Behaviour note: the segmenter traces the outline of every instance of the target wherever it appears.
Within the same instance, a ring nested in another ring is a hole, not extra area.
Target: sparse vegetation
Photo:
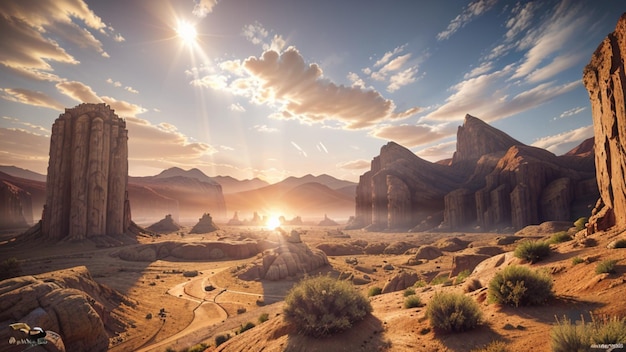
[[[449,332],[458,332],[468,330],[475,327],[480,323],[482,316],[479,305],[471,298],[462,294],[447,292],[438,292],[433,297],[427,307],[426,315],[430,321],[430,325],[434,328]]]
[[[617,240],[614,244],[614,247],[612,248],[626,248],[626,239],[619,239],[621,240]]]
[[[582,351],[587,351],[592,344],[616,344],[626,342],[626,318],[610,317],[597,318],[592,316],[592,322],[586,323],[583,318],[580,322],[573,323],[565,317],[560,322],[557,317],[557,323],[551,330],[552,351],[557,352]]]
[[[473,292],[483,287],[481,282],[478,279],[474,278],[465,284],[464,291],[467,292]]]
[[[608,260],[604,260],[597,264],[596,268],[595,270],[596,274],[601,274],[605,273],[610,274],[615,273],[615,266],[617,262],[617,260],[611,259],[606,259]]]
[[[576,265],[584,262],[585,260],[582,258],[577,256],[572,258],[572,265]]]
[[[570,241],[573,239],[566,231],[562,231],[560,232],[554,233],[551,237],[548,242],[552,244],[555,244]]]
[[[246,331],[255,327],[255,324],[251,322],[247,322],[247,323],[240,326],[238,333],[242,333]]]
[[[199,343],[201,344],[198,344],[183,350],[183,351],[180,352],[186,351],[184,352],[200,352],[205,351],[208,347],[208,345],[204,343]]]
[[[422,306],[422,303],[420,297],[416,295],[408,295],[410,296],[406,296],[404,303],[404,308],[408,309]]]
[[[470,352],[509,352],[509,351],[504,341],[493,341],[486,346],[484,348],[471,350]]]
[[[21,264],[18,259],[14,257],[9,258],[4,260],[0,263],[0,281],[6,279],[18,276],[22,273]]]
[[[515,257],[522,259],[528,262],[533,263],[537,262],[549,256],[550,250],[549,243],[542,241],[537,241],[527,240],[520,243],[516,248],[514,252]]]
[[[575,221],[574,224],[575,227],[577,231],[580,231],[584,229],[587,222],[588,222],[588,218],[586,217],[581,217]]]
[[[470,271],[466,269],[457,274],[454,283],[456,285],[463,283],[465,280],[471,273]]]
[[[217,335],[215,338],[215,343],[216,347],[219,346],[229,340],[231,336],[229,335],[231,334],[220,334],[222,335]]]
[[[415,295],[415,290],[412,288],[409,288],[405,289],[403,295],[405,296],[403,297],[408,297],[414,295]]]
[[[269,314],[267,313],[262,313],[259,317],[258,319],[259,323],[262,323],[268,320],[269,320]]]
[[[427,285],[427,283],[425,281],[421,280],[418,281],[412,286],[418,288],[426,287]]]
[[[490,302],[518,306],[542,304],[553,295],[552,288],[553,284],[551,278],[548,274],[532,270],[524,266],[511,265],[496,274],[493,279],[489,282],[488,289],[488,297]]]
[[[430,285],[437,285],[442,284],[445,286],[451,285],[452,283],[452,281],[446,276],[443,275],[435,277],[432,281],[431,279]]]
[[[368,291],[368,296],[371,297],[378,295],[380,295],[382,292],[382,288],[381,288],[377,286],[372,286],[374,287],[370,287],[370,288]]]
[[[294,324],[301,334],[317,337],[325,336],[349,329],[356,322],[365,318],[372,310],[370,302],[349,283],[324,276],[303,279],[292,288],[285,299],[285,321]]]

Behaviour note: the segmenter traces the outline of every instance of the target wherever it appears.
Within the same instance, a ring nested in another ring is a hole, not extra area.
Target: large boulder
[[[626,79],[624,62],[626,54],[626,13],[618,21],[614,32],[610,33],[597,48],[588,64],[583,71],[583,83],[588,91],[591,104],[595,141],[595,161],[597,182],[599,187],[601,200],[595,208],[589,221],[589,232],[605,230],[614,226],[626,226],[626,197],[626,102],[625,95]]]
[[[403,290],[414,285],[420,279],[417,273],[413,272],[405,271],[401,271],[390,279],[384,286],[381,293],[386,293],[398,291]]]

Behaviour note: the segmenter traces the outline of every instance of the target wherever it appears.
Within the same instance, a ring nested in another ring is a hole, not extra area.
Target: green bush
[[[239,333],[242,333],[255,327],[255,324],[251,322],[247,322],[246,324],[240,326]]]
[[[425,281],[421,280],[418,281],[412,286],[418,288],[426,287],[427,285],[427,283]]]
[[[616,241],[614,247],[612,248],[626,248],[626,239],[621,239]]]
[[[204,343],[200,343],[200,344],[195,345],[185,350],[188,352],[201,352],[205,351],[208,347],[208,345]]]
[[[316,337],[326,336],[331,334],[349,329],[356,322],[365,318],[372,310],[370,302],[349,283],[324,276],[304,279],[293,287],[285,298],[284,316],[286,321],[295,325],[299,332],[305,335]]]
[[[572,260],[572,265],[576,265],[584,262],[585,260],[580,257],[576,256],[578,257],[573,257]]]
[[[20,261],[16,257],[11,257],[0,262],[0,281],[2,280],[19,276],[22,272],[21,265]]]
[[[605,260],[604,260],[597,264],[595,271],[597,275],[598,274],[609,273],[607,274],[615,273],[615,265],[617,262],[617,260],[609,259]]]
[[[405,289],[403,293],[404,297],[408,297],[414,295],[415,295],[415,290],[412,288],[408,288],[406,289]]]
[[[420,297],[416,295],[408,295],[410,296],[406,296],[404,303],[404,308],[408,309],[422,306],[422,303]]]
[[[488,297],[490,302],[518,306],[542,304],[553,295],[552,290],[553,283],[551,277],[547,274],[532,270],[524,266],[511,265],[498,272],[489,283],[488,288]]]
[[[552,351],[557,352],[584,351],[589,351],[592,344],[617,344],[626,342],[626,318],[610,317],[604,317],[599,319],[592,316],[592,322],[586,323],[583,318],[578,323],[573,323],[568,319],[564,317],[562,321],[557,320],[557,324],[552,327],[551,335]]]
[[[455,285],[459,284],[465,281],[465,280],[471,273],[470,271],[466,269],[457,274],[457,275],[454,282]]]
[[[509,352],[509,351],[506,345],[503,341],[499,341],[495,340],[497,341],[493,341],[486,346],[484,348],[471,350],[470,352]]]
[[[552,244],[555,244],[570,241],[572,240],[572,238],[566,231],[562,231],[560,232],[554,233],[551,237],[548,242]]]
[[[527,262],[534,263],[539,261],[545,258],[550,255],[550,250],[549,243],[542,241],[535,241],[527,240],[520,243],[516,248],[514,252],[515,257],[526,260]]]
[[[588,221],[589,220],[585,217],[581,217],[574,222],[574,225],[577,231],[580,231],[584,229],[586,224]]]
[[[269,314],[267,313],[262,313],[259,317],[258,319],[259,323],[262,323],[268,320],[269,320]]]
[[[452,282],[449,278],[449,277],[442,275],[436,277],[431,280],[430,285],[437,285],[442,284],[445,286],[451,285],[452,283]]]
[[[373,287],[371,287],[368,291],[368,296],[370,297],[374,296],[379,295],[382,293],[382,288],[375,286]]]
[[[468,330],[474,328],[480,323],[482,316],[479,305],[471,298],[462,294],[447,292],[437,292],[432,298],[427,307],[426,315],[430,321],[430,325],[434,328],[449,332],[458,332]]]
[[[215,343],[216,347],[219,346],[224,343],[230,339],[230,334],[224,334],[226,335],[221,334],[223,335],[217,335],[215,338]]]

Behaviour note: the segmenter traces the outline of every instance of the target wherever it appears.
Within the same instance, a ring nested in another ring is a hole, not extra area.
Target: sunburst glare
[[[183,21],[178,21],[176,29],[177,36],[181,39],[183,43],[187,45],[191,45],[195,43],[197,39],[198,34],[194,24],[187,21],[181,20]]]
[[[282,225],[279,217],[277,216],[270,216],[266,221],[266,227],[270,230],[274,230]]]

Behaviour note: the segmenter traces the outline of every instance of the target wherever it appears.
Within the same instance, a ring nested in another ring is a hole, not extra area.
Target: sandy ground
[[[181,261],[170,257],[150,263],[124,261],[110,255],[117,248],[99,249],[88,241],[83,243],[60,243],[56,245],[30,246],[26,249],[0,247],[0,257],[16,257],[22,261],[23,274],[30,275],[85,264],[96,281],[111,287],[139,302],[135,310],[120,306],[118,313],[128,321],[127,330],[111,336],[110,351],[149,351],[182,350],[200,343],[214,345],[215,335],[230,333],[233,337],[241,325],[251,321],[258,326],[244,333],[257,344],[251,345],[239,336],[223,346],[231,346],[227,350],[244,350],[236,341],[241,339],[247,350],[333,350],[335,341],[304,341],[285,327],[281,317],[283,298],[296,279],[275,282],[239,280],[233,273],[256,257],[232,261]],[[553,246],[553,256],[532,266],[545,268],[553,273],[556,297],[545,306],[518,308],[502,307],[484,302],[485,289],[469,294],[482,304],[484,323],[476,330],[458,334],[442,334],[433,332],[424,316],[425,308],[404,309],[402,291],[371,297],[374,313],[357,333],[336,338],[347,350],[434,351],[466,351],[483,346],[493,340],[502,340],[514,351],[550,351],[550,330],[556,318],[566,316],[575,319],[593,312],[603,314],[626,314],[625,285],[626,249],[607,250],[605,245],[622,232],[596,235],[598,245],[591,247],[575,247],[572,241]],[[428,280],[451,269],[453,253],[446,252],[444,256],[418,265],[407,265],[408,255],[369,255],[329,256],[331,267],[321,268],[320,273],[355,272],[354,266],[346,263],[346,258],[356,258],[361,267],[377,269],[367,272],[372,282],[357,287],[365,294],[373,286],[381,287],[400,270],[412,270]],[[344,231],[351,238],[336,238],[328,234],[334,228],[312,227],[299,227],[304,242],[313,247],[323,242],[342,242],[360,239],[371,243],[405,241],[419,245],[432,243],[443,237],[458,237],[471,242],[473,247],[493,245],[501,233],[462,234],[372,233],[360,231]],[[174,240],[179,241],[193,241],[212,240],[223,235],[265,230],[253,228],[226,227],[215,233],[199,235],[164,235],[158,238],[141,238],[142,242]],[[600,277],[594,273],[595,261],[608,257],[619,260],[616,274]],[[416,290],[425,304],[437,290],[464,290],[461,284],[427,286]],[[570,259],[575,256],[587,258],[589,262],[573,266]],[[199,275],[190,279],[180,274],[186,270],[197,270]],[[259,325],[258,317],[266,312],[270,320]],[[393,265],[394,270],[383,270],[383,265]],[[204,291],[209,284],[216,289]],[[514,246],[508,245],[503,250],[512,250]],[[158,313],[164,309],[162,318]],[[304,349],[295,346],[310,346]]]

